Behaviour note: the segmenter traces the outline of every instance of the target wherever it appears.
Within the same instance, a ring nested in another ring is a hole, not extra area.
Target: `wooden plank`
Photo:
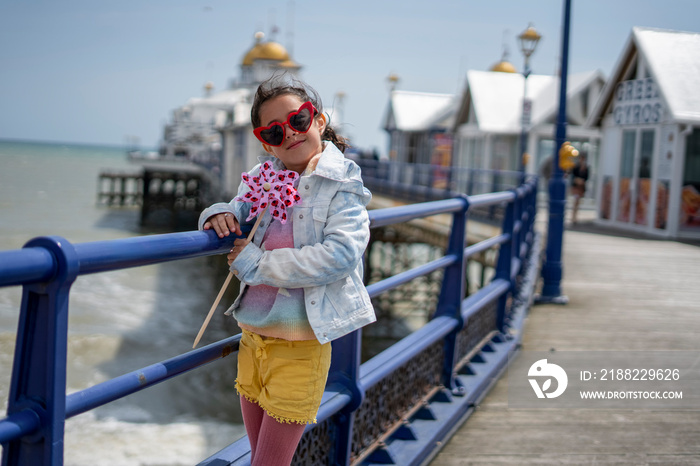
[[[523,350],[539,351],[554,349],[559,351],[586,350],[700,350],[700,271],[700,246],[677,242],[625,237],[603,234],[594,227],[565,232],[563,292],[570,298],[569,305],[540,305],[532,308],[524,329]],[[433,466],[472,465],[566,465],[571,464],[626,465],[630,464],[677,465],[700,464],[700,409],[687,411],[575,409],[567,410],[528,410],[508,408],[507,372],[474,413],[432,462]]]

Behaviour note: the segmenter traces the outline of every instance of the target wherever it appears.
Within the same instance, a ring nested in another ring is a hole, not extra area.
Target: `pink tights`
[[[242,415],[251,446],[251,466],[289,466],[292,460],[300,439],[306,426],[294,423],[282,423],[270,416],[258,405],[247,400],[244,396],[240,396]]]

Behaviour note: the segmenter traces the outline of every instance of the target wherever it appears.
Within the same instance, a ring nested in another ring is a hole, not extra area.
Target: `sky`
[[[239,77],[241,60],[254,43],[254,32],[264,31],[269,39],[275,26],[279,32],[274,36],[302,66],[301,78],[319,91],[326,107],[331,107],[338,92],[345,93],[342,130],[356,147],[386,152],[387,137],[382,128],[390,93],[387,78],[392,73],[399,76],[398,90],[454,94],[463,92],[467,70],[488,70],[507,51],[509,61],[520,71],[524,61],[516,37],[531,24],[543,36],[529,63],[534,74],[555,74],[560,57],[563,0],[495,0],[369,1],[275,0],[259,1],[217,0],[23,0],[0,0],[0,138],[54,142],[121,145],[136,139],[144,149],[156,148],[173,110],[185,104],[189,98],[202,96],[205,82],[212,82],[218,91],[226,88],[230,79]],[[700,32],[700,0],[572,0],[569,73],[598,70],[609,76],[634,26]]]

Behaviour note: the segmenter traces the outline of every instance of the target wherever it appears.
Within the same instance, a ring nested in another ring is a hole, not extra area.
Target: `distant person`
[[[363,283],[362,260],[369,238],[369,219],[366,206],[372,195],[363,185],[359,166],[343,155],[348,143],[328,126],[318,94],[304,83],[273,78],[258,86],[252,106],[251,117],[254,133],[268,154],[248,174],[254,180],[272,168],[278,176],[290,177],[301,198],[300,203],[289,207],[288,217],[273,222],[274,211],[262,210],[263,220],[250,243],[239,237],[227,257],[231,272],[242,282],[240,295],[225,314],[234,316],[242,330],[236,382],[244,423],[251,444],[251,465],[256,466],[289,465],[307,424],[315,423],[331,362],[331,342],[376,320],[370,298]],[[199,225],[204,230],[212,229],[221,237],[241,233],[240,225],[251,221],[251,203],[241,201],[250,196],[251,190],[245,182],[239,186],[238,196],[229,203],[217,203],[202,212]]]
[[[541,187],[540,189],[544,192],[549,193],[549,184],[553,174],[554,169],[553,164],[553,156],[549,155],[543,160],[539,166],[539,170]]]
[[[586,184],[589,177],[589,167],[587,163],[585,152],[581,152],[578,158],[578,162],[572,170],[571,175],[572,178],[570,191],[572,196],[574,197],[574,201],[572,213],[572,223],[576,225],[579,206],[581,198],[585,195],[586,189]]]
[[[540,166],[540,174],[544,179],[547,185],[548,185],[553,173],[553,156],[551,155],[546,157]]]

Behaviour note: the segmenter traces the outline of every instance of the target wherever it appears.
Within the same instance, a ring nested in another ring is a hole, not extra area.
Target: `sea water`
[[[225,257],[206,257],[78,277],[71,290],[69,309],[67,391],[71,393],[188,351],[225,277]],[[229,357],[90,412],[76,416],[66,422],[65,461],[66,466],[101,465],[190,465],[198,462],[244,435],[238,400],[233,387],[236,359]],[[98,176],[102,169],[133,171],[139,168],[129,162],[123,148],[7,141],[0,141],[0,250],[20,249],[28,240],[38,236],[59,235],[73,243],[89,242],[132,237],[159,232],[143,230],[139,224],[139,210],[134,208],[108,208],[97,204]],[[0,405],[6,407],[12,368],[15,337],[21,300],[21,287],[0,288]],[[228,336],[235,331],[223,316],[217,316],[210,324],[200,346]]]

